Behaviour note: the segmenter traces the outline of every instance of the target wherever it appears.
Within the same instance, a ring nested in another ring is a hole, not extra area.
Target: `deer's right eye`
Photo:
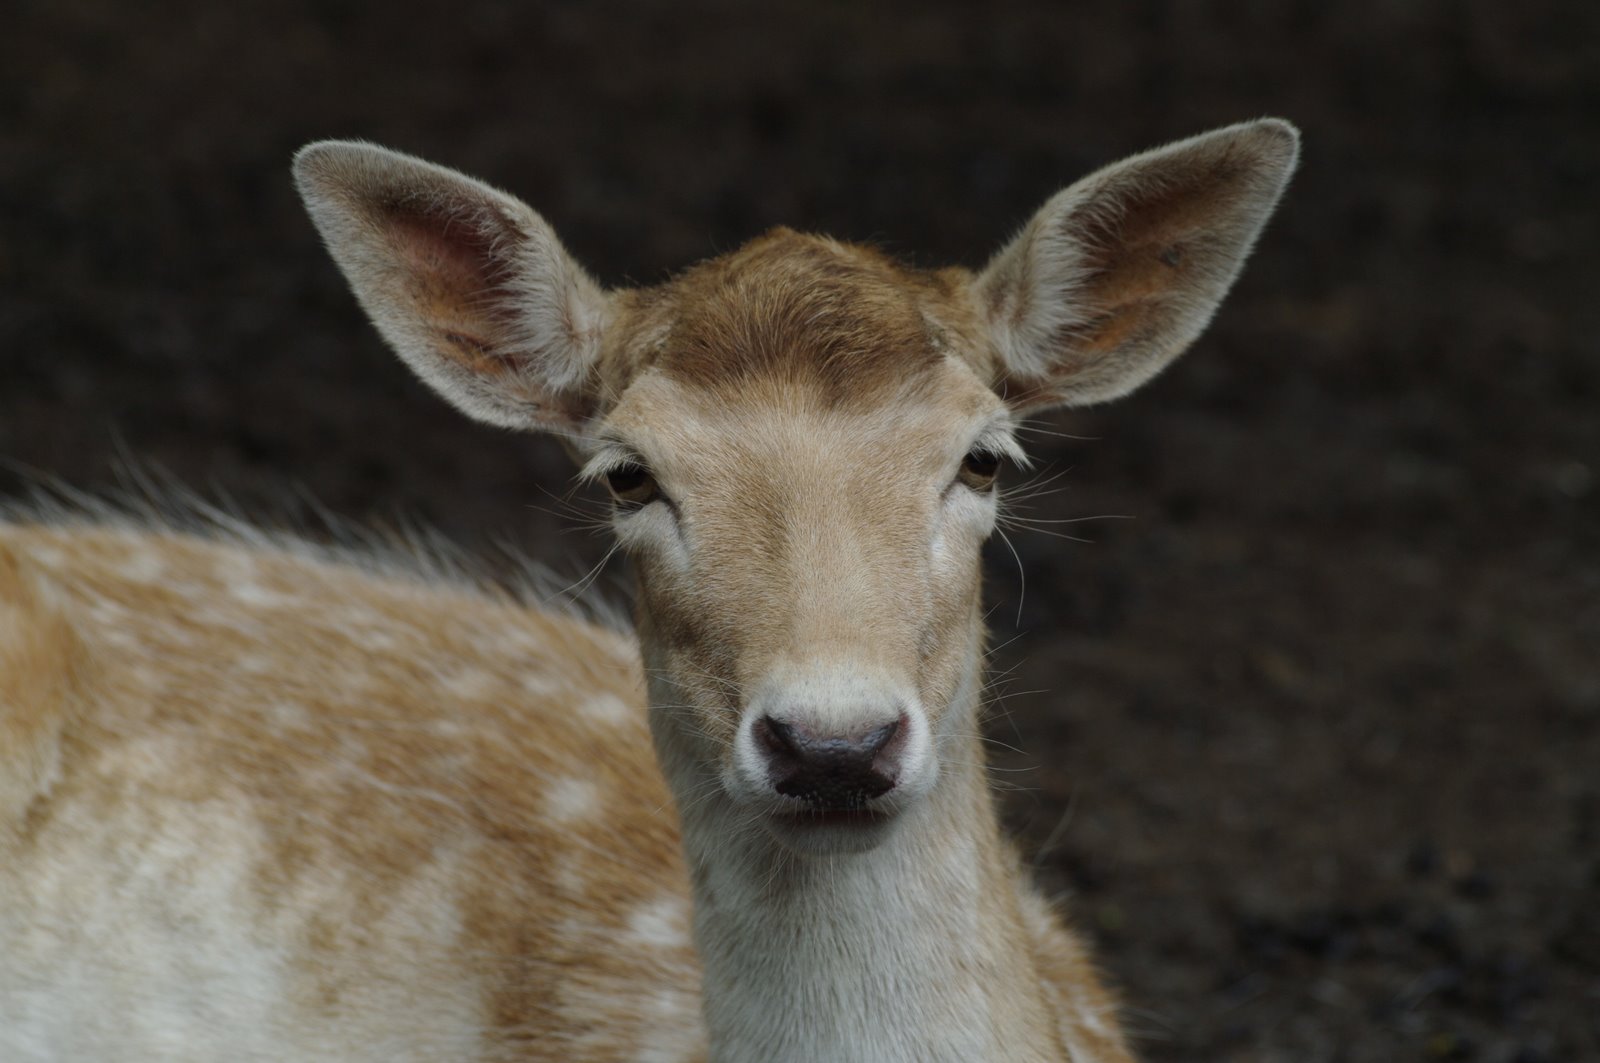
[[[1000,471],[1001,459],[999,455],[991,451],[976,447],[964,457],[958,479],[973,491],[983,492],[993,487]]]
[[[655,480],[646,467],[636,462],[628,462],[611,468],[605,475],[607,485],[618,507],[627,510],[637,509],[656,499],[659,493]]]

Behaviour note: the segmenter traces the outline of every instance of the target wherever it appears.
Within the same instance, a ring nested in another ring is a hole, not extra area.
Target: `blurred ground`
[[[509,187],[538,207],[605,281],[648,280],[780,222],[881,243],[922,263],[977,263],[1054,188],[1117,156],[1239,118],[1280,113],[1303,126],[1304,170],[1226,309],[1191,356],[1134,400],[1050,421],[1035,448],[1058,478],[1027,514],[1049,520],[1115,514],[1135,518],[1067,526],[1088,545],[1017,528],[1027,599],[1009,553],[995,552],[993,590],[1007,695],[992,728],[1009,795],[1008,817],[1098,940],[1150,1061],[1600,1060],[1600,384],[1596,190],[1600,162],[1600,5],[1424,1],[965,5],[835,3],[364,5],[345,0],[199,5],[19,0],[0,39],[0,455],[83,484],[105,484],[119,449],[251,503],[300,486],[341,515],[420,517],[471,545],[511,537],[576,574],[600,547],[554,512],[568,471],[556,448],[471,426],[429,396],[378,345],[299,212],[285,170],[292,150],[317,136],[361,136],[431,157]]]

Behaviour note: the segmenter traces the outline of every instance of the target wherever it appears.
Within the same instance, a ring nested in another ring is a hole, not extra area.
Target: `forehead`
[[[937,385],[949,352],[947,327],[941,324],[955,309],[953,284],[945,277],[905,268],[873,250],[779,229],[734,252],[700,265],[663,286],[634,293],[630,376],[659,375],[684,388],[732,401],[775,389],[802,393],[825,408],[878,407],[891,395],[925,391]]]
[[[1004,417],[1005,405],[957,358],[942,355],[928,370],[899,387],[885,386],[872,390],[873,402],[860,394],[845,402],[829,402],[826,389],[774,375],[750,376],[742,387],[703,387],[657,369],[648,369],[634,381],[607,419],[606,435],[642,450],[656,472],[678,483],[722,481],[730,485],[749,477],[790,479],[797,485],[822,469],[829,484],[836,485],[842,468],[854,468],[885,490],[900,476],[937,472],[981,429]]]

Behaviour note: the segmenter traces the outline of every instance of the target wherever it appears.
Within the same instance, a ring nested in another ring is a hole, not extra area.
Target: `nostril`
[[[793,727],[768,716],[762,716],[753,726],[754,736],[764,750],[771,754],[779,756],[796,757],[801,754],[797,747]]]
[[[905,716],[903,714],[892,722],[876,729],[863,736],[860,741],[862,754],[868,758],[876,757],[897,735],[901,729]]]
[[[831,733],[815,730],[802,723],[781,721],[764,715],[753,723],[753,737],[766,756],[772,787],[782,795],[800,798],[821,809],[858,809],[868,800],[882,795],[895,788],[899,773],[899,754],[907,728],[905,714],[900,714],[895,720],[872,729],[850,733]]]

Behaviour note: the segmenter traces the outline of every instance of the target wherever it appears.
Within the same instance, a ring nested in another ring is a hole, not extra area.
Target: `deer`
[[[631,632],[421,563],[402,552],[323,545],[222,520],[207,525],[14,505],[0,519],[0,1057],[8,1061],[287,1060],[1129,1063],[1115,1000],[1080,936],[1037,888],[999,825],[980,732],[986,644],[979,551],[998,521],[1001,466],[1024,461],[1022,419],[1123,396],[1158,373],[1198,338],[1237,275],[1297,165],[1298,133],[1287,121],[1261,118],[1116,162],[1055,194],[982,270],[914,268],[872,248],[779,228],[651,287],[605,290],[567,253],[546,221],[516,198],[452,170],[363,142],[313,142],[293,161],[296,186],[328,250],[381,336],[418,376],[471,418],[506,429],[554,434],[609,497],[609,521],[638,586]]]

